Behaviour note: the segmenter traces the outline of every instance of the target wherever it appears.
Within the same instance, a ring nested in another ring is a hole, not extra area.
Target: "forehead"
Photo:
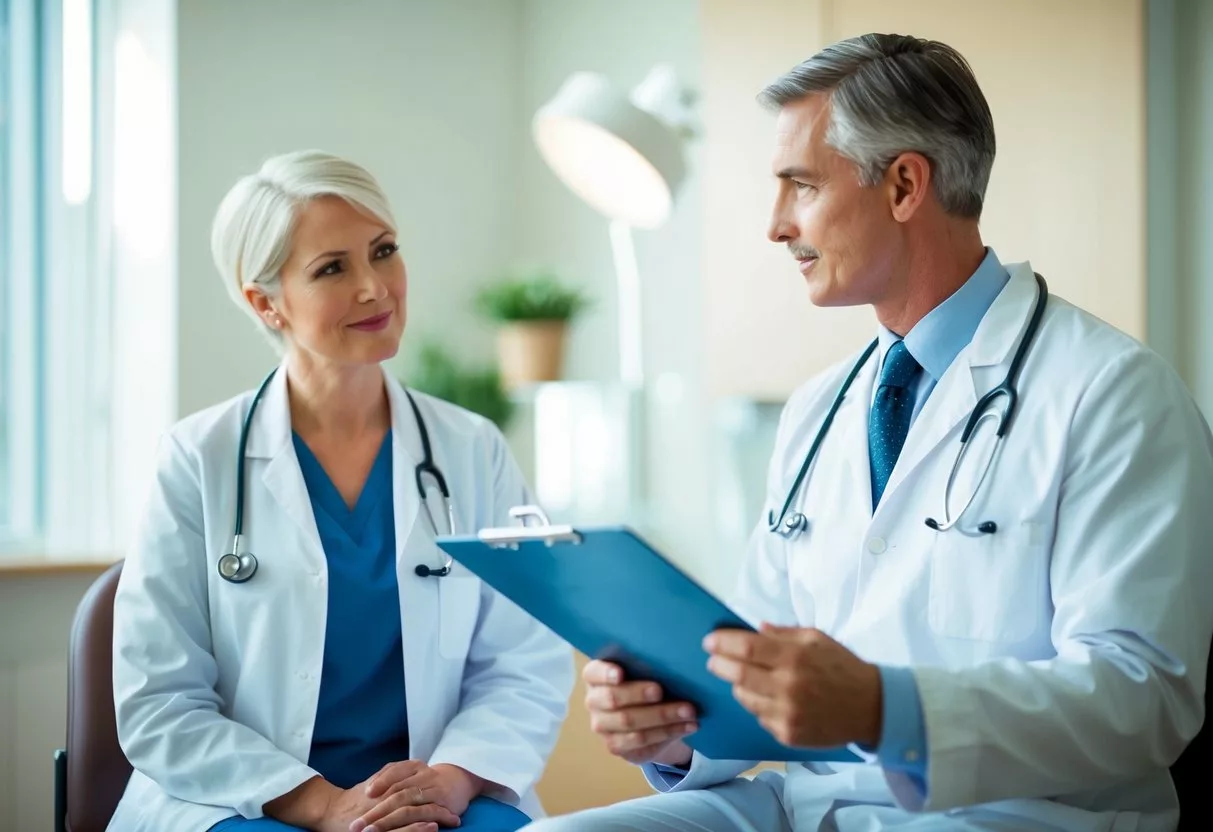
[[[825,141],[830,119],[830,108],[828,96],[820,92],[781,106],[776,122],[775,163],[776,169],[795,164],[803,164],[809,161],[822,162],[832,150]]]

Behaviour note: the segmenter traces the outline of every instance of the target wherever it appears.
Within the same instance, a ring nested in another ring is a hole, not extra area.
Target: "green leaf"
[[[504,431],[514,415],[514,405],[502,388],[497,368],[467,368],[459,366],[449,352],[435,342],[424,342],[420,348],[414,371],[409,374],[409,387],[465,408],[486,417]]]
[[[549,271],[541,270],[528,275],[508,275],[482,288],[476,295],[476,307],[485,317],[499,322],[571,320],[588,306],[588,300],[581,291],[564,285]]]

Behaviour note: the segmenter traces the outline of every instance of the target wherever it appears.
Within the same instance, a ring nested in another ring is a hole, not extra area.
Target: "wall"
[[[473,286],[502,266],[518,232],[516,157],[523,118],[517,92],[520,55],[517,4],[486,0],[437,3],[426,0],[365,0],[353,6],[316,0],[181,0],[179,11],[179,174],[178,411],[185,414],[254,386],[275,358],[245,315],[232,304],[214,271],[209,248],[209,223],[222,196],[240,175],[254,171],[267,155],[315,146],[356,159],[378,177],[393,203],[410,278],[410,314],[405,354],[414,349],[423,334],[440,335],[463,357],[487,357],[491,337],[464,306]]]
[[[1176,364],[1208,418],[1213,416],[1213,331],[1207,324],[1213,314],[1213,243],[1207,230],[1213,225],[1213,8],[1201,0],[1151,0],[1147,8],[1150,23],[1149,80],[1152,93],[1149,130],[1151,176],[1149,221],[1151,276],[1151,342]]]

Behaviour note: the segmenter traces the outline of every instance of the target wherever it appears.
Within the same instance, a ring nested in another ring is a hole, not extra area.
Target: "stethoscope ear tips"
[[[997,524],[992,521],[985,521],[978,525],[978,531],[985,534],[994,534],[997,530]]]
[[[927,518],[925,521],[925,525],[933,530],[940,531],[938,522],[932,518]]]

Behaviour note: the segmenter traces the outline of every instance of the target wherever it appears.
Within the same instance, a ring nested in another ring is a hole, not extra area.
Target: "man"
[[[741,568],[735,607],[760,632],[718,631],[705,639],[705,662],[774,736],[788,746],[852,748],[865,762],[801,765],[739,779],[755,762],[707,760],[683,741],[697,727],[685,703],[661,703],[654,683],[622,682],[619,667],[592,661],[585,670],[593,726],[614,754],[641,765],[660,795],[537,824],[543,832],[730,830],[1173,829],[1179,809],[1167,769],[1202,725],[1203,691],[1212,630],[1213,447],[1207,427],[1180,381],[1162,360],[1132,339],[1044,290],[1028,264],[1003,266],[981,239],[978,222],[996,147],[990,110],[964,58],[944,44],[900,36],[868,35],[832,45],[774,82],[760,97],[779,111],[774,166],[779,185],[769,238],[789,247],[818,306],[872,305],[880,325],[875,351],[822,373],[793,394],[781,419],[767,485],[771,518],[760,522]],[[996,446],[997,418],[1009,398],[978,403],[1010,375],[1019,394],[1010,426]],[[837,399],[838,409],[802,482],[797,474]],[[991,411],[968,438],[966,456],[952,475],[970,413]],[[1017,363],[1035,309],[1044,303],[1036,332]],[[839,393],[856,366],[848,396]]]

